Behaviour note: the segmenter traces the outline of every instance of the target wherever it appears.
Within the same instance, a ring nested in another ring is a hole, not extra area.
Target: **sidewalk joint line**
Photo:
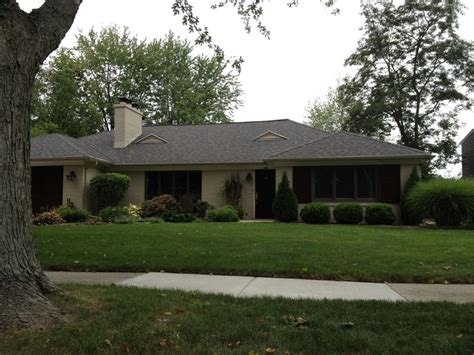
[[[390,283],[385,283],[388,287],[402,298],[403,298],[403,300],[408,302],[408,299],[405,297],[392,287]]]
[[[242,289],[236,296],[237,297],[239,297],[245,290],[246,289],[247,289],[249,285],[257,279],[257,277],[252,277],[252,278]]]

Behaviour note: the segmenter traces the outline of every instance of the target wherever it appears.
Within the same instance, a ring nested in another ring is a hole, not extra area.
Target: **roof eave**
[[[86,161],[97,162],[106,165],[113,165],[112,162],[98,158],[86,156],[65,156],[61,157],[38,157],[32,158],[29,160],[33,162],[36,161],[63,161],[67,160],[80,161]]]
[[[311,157],[307,158],[287,157],[284,158],[274,157],[263,160],[266,161],[312,161],[319,160],[323,161],[334,160],[368,160],[387,159],[391,160],[400,159],[405,159],[409,160],[416,159],[422,159],[427,160],[433,157],[429,154],[413,154],[411,155],[381,155],[377,156],[373,155],[362,156],[345,156],[323,157]]]

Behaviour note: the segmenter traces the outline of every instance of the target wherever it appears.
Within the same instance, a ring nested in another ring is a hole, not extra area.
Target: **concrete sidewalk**
[[[161,273],[114,273],[100,272],[96,273],[82,272],[46,272],[47,276],[55,283],[69,283],[114,285],[134,287],[160,289],[170,289],[208,293],[224,294],[239,297],[281,297],[297,299],[318,299],[367,300],[400,301],[443,301],[459,303],[474,303],[474,285],[409,284],[373,283],[275,278],[189,274]]]

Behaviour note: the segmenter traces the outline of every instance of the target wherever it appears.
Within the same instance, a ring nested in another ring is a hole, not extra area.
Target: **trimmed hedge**
[[[363,219],[363,209],[361,205],[354,203],[341,203],[334,208],[333,213],[334,218],[337,223],[346,224],[359,224]]]
[[[83,209],[70,207],[62,207],[58,209],[58,212],[62,219],[66,221],[68,223],[75,223],[86,222],[89,218],[89,212]]]
[[[212,222],[237,222],[239,221],[239,217],[237,212],[234,208],[227,206],[226,207],[210,210],[208,212],[208,220]]]
[[[423,218],[432,217],[438,226],[447,227],[451,227],[458,226],[474,214],[474,179],[464,179],[460,180],[448,179],[433,179],[431,180],[419,183],[410,190],[407,200],[407,205],[411,213]]]
[[[311,203],[304,206],[301,211],[300,215],[302,219],[305,223],[314,224],[326,224],[330,222],[331,213],[329,208],[326,204],[322,203]]]
[[[290,185],[286,172],[283,173],[282,179],[278,186],[278,187],[273,203],[273,211],[274,217],[277,221],[284,222],[296,222],[298,218],[298,205],[296,197]]]
[[[376,225],[391,225],[395,222],[396,218],[393,212],[392,208],[389,204],[379,203],[374,203],[376,204],[371,204],[366,207],[365,212],[365,220],[367,224]]]
[[[98,209],[101,210],[107,207],[116,207],[120,202],[123,198],[125,193],[129,187],[130,183],[130,178],[126,175],[121,174],[117,173],[105,173],[96,176],[92,179],[90,185],[95,194],[97,198],[98,205]]]

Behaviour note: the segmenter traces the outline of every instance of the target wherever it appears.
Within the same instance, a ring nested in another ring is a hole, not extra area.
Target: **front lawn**
[[[45,331],[23,331],[0,335],[0,353],[46,354],[113,353],[149,354],[162,352],[199,353],[206,354],[215,353],[264,354],[266,348],[275,349],[275,354],[316,353],[371,353],[452,354],[471,353],[474,348],[474,329],[471,324],[474,317],[474,305],[460,305],[441,303],[411,303],[320,301],[276,299],[246,299],[223,296],[156,290],[150,290],[114,287],[66,286],[66,296],[53,298],[54,303],[61,308],[70,322]]]
[[[107,225],[66,225],[46,227],[35,227],[34,232],[39,258],[44,268],[50,270],[97,271],[158,271],[273,276],[341,280],[407,282],[433,282],[474,283],[474,231],[391,227],[262,223],[210,223],[162,224]]]

